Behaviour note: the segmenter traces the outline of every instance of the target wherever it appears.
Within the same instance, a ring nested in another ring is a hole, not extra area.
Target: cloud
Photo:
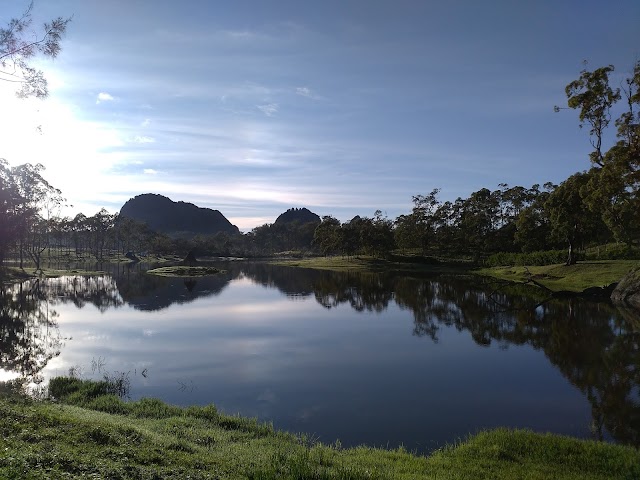
[[[257,108],[262,111],[265,115],[270,117],[274,115],[274,114],[278,112],[278,104],[276,103],[268,103],[270,104],[261,105],[257,105]]]
[[[157,175],[158,173],[159,172],[153,169],[144,169],[143,172],[144,174],[151,175]]]
[[[134,142],[142,144],[155,143],[155,138],[147,136],[135,136],[133,140],[134,140]]]
[[[151,121],[149,118],[145,118],[141,123],[140,125],[143,127],[146,127],[150,125]]]
[[[108,93],[105,92],[101,92],[97,95],[96,104],[99,104],[106,101],[114,101],[115,99],[113,96]]]
[[[302,96],[300,97],[305,97],[314,99],[315,100],[319,98],[309,87],[300,87],[296,88],[296,94]]]

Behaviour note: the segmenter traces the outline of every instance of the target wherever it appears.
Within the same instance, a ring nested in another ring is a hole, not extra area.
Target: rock
[[[615,303],[622,303],[636,308],[640,308],[640,267],[637,267],[624,277],[622,279],[614,290],[611,295],[611,300]]]
[[[128,251],[125,255],[125,257],[133,261],[134,262],[139,262],[140,260],[135,254],[134,252],[130,251]]]

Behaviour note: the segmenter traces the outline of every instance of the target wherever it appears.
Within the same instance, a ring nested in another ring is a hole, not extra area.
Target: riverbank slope
[[[564,291],[581,292],[588,288],[595,287],[603,287],[619,281],[640,263],[636,260],[598,260],[596,261],[581,261],[574,265],[567,266],[562,264],[539,266],[511,266],[484,268],[472,271],[473,273],[518,283],[528,283],[532,280],[546,288],[552,291]]]

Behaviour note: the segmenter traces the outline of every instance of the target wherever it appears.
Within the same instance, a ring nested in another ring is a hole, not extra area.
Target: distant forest
[[[54,251],[70,259],[92,257],[99,261],[129,252],[139,255],[195,252],[199,255],[258,257],[280,254],[367,255],[383,258],[403,252],[424,257],[433,256],[462,257],[477,261],[493,258],[509,263],[509,255],[531,255],[536,252],[550,261],[575,262],[587,246],[617,242],[625,249],[638,248],[640,234],[640,60],[618,89],[611,85],[612,66],[582,71],[577,79],[566,86],[567,108],[578,110],[580,126],[585,128],[593,148],[585,164],[589,169],[574,174],[558,185],[547,183],[524,187],[499,184],[496,189],[483,188],[455,201],[440,201],[438,188],[426,194],[414,195],[412,211],[391,220],[377,210],[371,217],[357,217],[343,223],[332,216],[319,217],[306,209],[290,209],[273,223],[259,226],[244,235],[233,228],[208,234],[186,231],[179,235],[169,234],[123,214],[111,214],[103,209],[89,217],[82,214],[70,219],[58,216],[65,201],[61,193],[42,177],[43,166],[26,164],[14,167],[0,158],[0,264],[9,257],[32,262],[39,268],[42,260]],[[613,108],[621,114],[612,119]],[[559,112],[565,108],[554,107]]]

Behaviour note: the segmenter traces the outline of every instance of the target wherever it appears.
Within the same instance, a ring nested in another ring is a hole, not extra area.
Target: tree
[[[33,21],[32,14],[33,2],[31,2],[21,17],[11,19],[5,28],[0,28],[0,80],[21,84],[17,94],[21,98],[33,96],[37,98],[43,98],[48,96],[48,90],[47,81],[42,71],[33,67],[29,62],[39,55],[50,58],[55,58],[61,50],[61,40],[71,19],[58,17],[44,24],[42,29],[38,32],[31,28]]]
[[[364,254],[370,255],[379,258],[388,256],[395,246],[393,227],[393,222],[383,215],[381,211],[377,210],[374,214],[374,218],[361,218],[355,223],[353,219],[349,224],[353,224],[359,233],[360,241],[360,248]]]
[[[583,199],[581,192],[591,178],[591,172],[581,172],[573,175],[559,185],[549,196],[545,204],[551,224],[552,232],[558,240],[566,241],[568,245],[568,253],[566,265],[576,264],[576,257],[575,250],[579,245],[583,245],[585,241],[596,236],[598,232],[603,230],[603,225],[598,215],[591,212]]]
[[[324,216],[321,222],[315,229],[313,242],[319,249],[325,255],[339,251],[341,246],[341,225],[339,220],[331,216]]]
[[[590,141],[595,150],[590,155],[591,162],[602,167],[603,163],[602,144],[603,135],[610,122],[610,109],[621,98],[619,89],[612,89],[609,83],[609,74],[614,71],[614,65],[596,69],[592,72],[585,70],[581,71],[580,77],[567,85],[565,91],[568,98],[568,107],[574,109],[580,109],[579,117],[581,129],[586,122],[591,127],[589,133],[591,137]],[[560,107],[556,107],[557,112]]]
[[[614,235],[617,240],[632,243],[640,238],[640,194],[640,61],[637,61],[630,75],[624,80],[622,88],[611,88],[609,76],[615,68],[611,65],[591,71],[583,70],[579,78],[567,85],[565,90],[568,98],[568,107],[580,110],[579,118],[582,126],[586,123],[591,126],[590,132],[591,140],[594,150],[590,155],[590,160],[595,169],[590,173],[589,182],[581,188],[581,196],[592,211],[600,214],[604,223]],[[602,139],[611,120],[611,108],[624,96],[627,107],[615,121],[617,141],[604,153],[602,146]]]
[[[104,256],[104,251],[107,239],[108,233],[113,229],[116,216],[109,213],[106,209],[103,208],[93,216],[86,219],[86,224],[91,234],[90,236],[92,248],[92,252],[97,259],[102,260]]]
[[[18,244],[20,253],[20,266],[23,267],[23,258],[25,254],[36,263],[36,268],[40,268],[40,255],[48,246],[51,230],[51,212],[64,201],[59,190],[53,187],[42,177],[41,172],[45,169],[41,164],[36,165],[26,164],[11,168],[4,159],[0,159],[0,217],[2,221],[0,229],[0,265],[9,248]]]
[[[514,236],[514,240],[520,247],[523,252],[530,252],[549,249],[550,245],[551,229],[548,213],[545,207],[545,203],[551,193],[557,186],[550,182],[544,183],[544,190],[540,191],[539,185],[535,184],[529,189],[528,194],[530,201],[529,205],[522,209],[518,214],[515,221],[516,229]]]

